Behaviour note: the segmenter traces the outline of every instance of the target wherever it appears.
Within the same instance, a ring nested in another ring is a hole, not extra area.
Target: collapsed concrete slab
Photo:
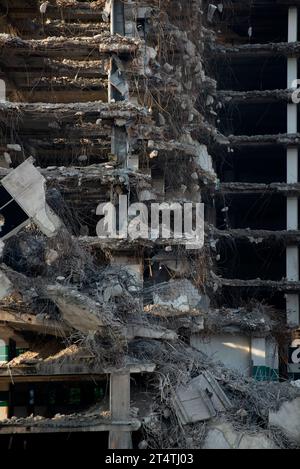
[[[107,316],[104,317],[101,313],[100,306],[94,300],[72,288],[58,285],[46,287],[46,292],[48,296],[58,307],[61,313],[63,321],[76,330],[85,333],[95,332],[96,330],[107,325]]]
[[[132,339],[138,337],[160,340],[158,339],[168,340],[172,341],[178,339],[177,334],[173,331],[166,329],[162,327],[149,325],[128,325],[126,328],[126,333],[127,339]]]
[[[46,236],[51,237],[55,236],[58,232],[62,225],[60,219],[51,209],[46,202],[45,185],[45,179],[33,165],[33,159],[29,158],[23,163],[3,178],[1,182],[3,187],[23,211],[24,213],[20,224],[17,229],[28,223],[30,218]],[[12,234],[9,230],[2,239],[8,238]],[[5,227],[5,218],[4,225]]]
[[[62,316],[63,321],[70,327],[82,333],[87,334],[101,331],[104,327],[111,326],[117,326],[122,334],[127,340],[131,340],[136,337],[156,339],[163,339],[172,341],[178,338],[176,332],[167,329],[163,327],[148,324],[136,323],[124,325],[111,313],[109,306],[109,298],[107,298],[107,302],[103,305],[97,302],[87,295],[69,287],[58,285],[51,285],[46,288],[46,294],[58,307]]]

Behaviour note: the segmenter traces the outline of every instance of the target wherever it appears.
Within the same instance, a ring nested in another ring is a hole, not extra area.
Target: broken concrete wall
[[[278,345],[273,337],[263,338],[252,337],[248,335],[244,335],[237,329],[225,334],[213,334],[204,332],[196,335],[191,335],[191,343],[196,349],[201,351],[215,361],[219,361],[232,370],[238,371],[245,376],[252,376],[259,380],[277,380],[279,375],[278,368]]]
[[[28,159],[17,168],[2,179],[1,184],[24,211],[25,211],[29,218],[33,220],[43,233],[48,236],[55,236],[62,225],[60,219],[55,215],[46,202],[45,185],[45,180],[38,170],[33,165],[33,159]]]
[[[240,372],[246,376],[251,376],[251,340],[249,337],[241,335],[238,331],[234,334],[227,334],[210,336],[200,335],[192,335],[191,340],[191,345],[197,349],[205,353],[206,355],[214,360],[219,361],[229,368]]]
[[[159,284],[154,287],[153,298],[153,303],[159,305],[173,308],[182,312],[188,312],[194,308],[200,308],[203,300],[203,296],[199,292],[195,286],[190,281],[186,279],[180,280],[171,280],[167,283],[160,285]]]

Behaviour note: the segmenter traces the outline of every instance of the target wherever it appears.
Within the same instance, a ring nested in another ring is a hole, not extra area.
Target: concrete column
[[[260,381],[264,381],[266,378],[266,338],[258,338],[252,337],[251,342],[251,357],[253,372],[253,377]]]
[[[278,346],[275,340],[271,339],[252,337],[251,340],[251,356],[253,371],[253,377],[260,381],[278,380],[278,370],[279,366],[278,355]]]
[[[124,1],[122,0],[112,0],[111,5],[111,34],[119,34],[124,36],[125,34],[124,10]]]
[[[130,418],[130,373],[112,373],[110,379],[110,404],[111,418],[112,422],[128,422]],[[119,431],[111,431],[109,435],[109,449],[132,449],[132,440],[130,432]]]
[[[129,101],[129,95],[128,86],[121,73],[119,76],[118,66],[115,64],[113,59],[111,59],[110,68],[108,79],[109,84],[108,97],[109,103],[113,100],[118,101]],[[128,137],[126,128],[114,125],[112,131],[112,140],[111,144],[112,150],[112,154],[117,156],[118,162],[124,168],[128,168],[128,157],[129,153],[128,148]],[[118,34],[125,37],[125,21],[124,0],[111,0],[111,34]]]
[[[288,13],[288,42],[297,42],[298,36],[298,9],[295,5],[295,7],[290,7]]]
[[[287,263],[287,276],[288,280],[293,281],[299,281],[299,253],[298,246],[288,246],[287,249],[286,253]]]
[[[287,183],[297,183],[298,181],[298,148],[294,147],[289,147],[287,150],[287,162],[288,160],[287,169]]]
[[[286,297],[286,303],[287,321],[288,325],[293,328],[298,326],[299,324],[299,295],[297,294],[287,294]]]
[[[290,281],[299,281],[299,250],[298,246],[288,246],[286,252],[286,278]],[[289,325],[294,327],[299,325],[300,320],[299,311],[299,294],[286,294],[286,301],[287,321]],[[287,183],[298,183],[298,148],[292,147],[287,147]],[[287,197],[287,230],[298,230],[298,198],[294,197]],[[290,7],[288,13],[288,42],[290,43],[298,41],[298,7]],[[297,104],[289,103],[287,106],[287,133],[297,133],[298,127]],[[298,60],[294,57],[289,57],[287,65],[287,87],[292,88],[293,81],[297,80],[298,76]]]
[[[11,164],[11,160],[10,155],[8,152],[4,152],[4,153],[0,155],[0,167],[5,168],[9,168]],[[4,80],[2,79],[0,79],[0,103],[4,103],[7,101],[6,94],[6,84]],[[1,280],[0,282],[0,290],[1,292]],[[1,297],[1,293],[0,292],[0,297]],[[1,228],[0,226],[0,230],[1,232]]]
[[[291,103],[289,103],[287,107],[287,132],[291,134],[293,134],[297,133],[297,104]]]
[[[4,80],[2,79],[0,79],[0,102],[5,102],[7,101],[6,96],[6,84]]]
[[[287,230],[298,230],[298,198],[287,197]]]
[[[112,130],[111,145],[111,151],[113,155],[117,157],[118,163],[122,164],[125,168],[127,164],[128,148],[128,139],[127,132],[125,127],[122,127],[114,126]]]
[[[287,59],[288,68],[287,73],[287,88],[293,88],[293,82],[296,78],[297,79],[298,59],[294,57],[292,57]]]

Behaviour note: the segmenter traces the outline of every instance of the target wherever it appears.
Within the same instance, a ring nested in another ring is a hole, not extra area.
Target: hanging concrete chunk
[[[55,236],[62,225],[60,220],[46,203],[45,186],[45,179],[35,167],[31,157],[19,166],[2,179],[2,186],[17,204],[20,210],[20,224],[13,227],[14,231],[27,223],[30,218],[46,236],[51,237]],[[7,230],[2,239],[9,238],[13,233]]]
[[[186,386],[182,385],[177,388],[174,394],[174,402],[176,409],[177,415],[183,426],[184,425],[209,420],[214,417],[220,412],[223,412],[232,407],[230,402],[222,389],[217,382],[209,372],[205,371],[199,376],[195,378]]]
[[[1,271],[0,272],[0,299],[2,299],[6,297],[11,294],[13,290],[13,286],[12,284],[6,275]]]
[[[63,319],[69,326],[83,333],[88,333],[97,331],[100,328],[108,324],[108,314],[104,317],[101,311],[100,305],[86,295],[82,294],[76,290],[71,288],[58,285],[56,286],[47,286],[47,296],[56,304],[60,311]]]
[[[128,95],[129,91],[129,87],[127,82],[125,80],[120,70],[118,70],[113,73],[110,74],[110,82],[113,87],[124,97]]]

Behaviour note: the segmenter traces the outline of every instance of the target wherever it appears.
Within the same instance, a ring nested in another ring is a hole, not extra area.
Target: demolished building
[[[104,448],[300,448],[299,334],[299,227],[298,108],[292,97],[297,85],[299,48],[298,1],[287,1],[123,0],[78,1],[74,0],[0,0],[0,79],[0,180],[0,445],[40,445],[52,434],[57,441],[96,432]],[[121,196],[126,196],[130,204],[205,204],[205,245],[196,248],[176,236],[99,238],[97,228],[104,213],[97,208],[102,204],[118,204]]]

